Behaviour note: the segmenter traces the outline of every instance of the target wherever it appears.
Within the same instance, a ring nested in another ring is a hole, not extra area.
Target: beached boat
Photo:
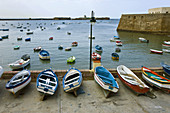
[[[65,51],[71,51],[71,47],[67,47],[66,49],[65,47]]]
[[[102,52],[103,50],[101,46],[97,45],[96,44],[95,48],[97,52]]]
[[[151,70],[147,68],[142,66],[142,75],[143,79],[147,82],[152,86],[154,86],[163,90],[169,93],[170,93],[170,79],[167,78],[162,76]]]
[[[4,39],[8,38],[9,35],[5,35],[1,36],[2,39]]]
[[[1,65],[0,68],[0,79],[4,71]]]
[[[149,40],[145,39],[146,38],[139,37],[139,39],[140,41],[145,43],[149,43]]]
[[[43,71],[38,75],[37,80],[37,90],[42,93],[51,95],[55,95],[54,94],[57,88],[59,83],[58,80],[57,76],[51,69],[47,69]]]
[[[92,55],[92,59],[95,60],[101,60],[101,55],[97,53],[93,52]]]
[[[58,49],[62,50],[63,49],[63,45],[59,45],[58,48]]]
[[[17,39],[18,41],[23,39],[21,38],[23,37],[18,37]]]
[[[170,47],[170,44],[162,44],[162,46],[166,47]]]
[[[116,53],[112,53],[111,55],[113,60],[119,60],[119,55]]]
[[[41,50],[39,53],[39,58],[43,60],[49,60],[50,59],[50,55],[48,51],[44,50]]]
[[[49,40],[53,40],[53,37],[50,37]]]
[[[170,50],[168,49],[162,49],[163,52],[170,53]]]
[[[8,66],[14,70],[17,69],[21,69],[25,67],[30,64],[30,56],[27,54],[26,54],[22,56],[21,59],[18,60],[12,63],[8,64]]]
[[[76,59],[75,56],[72,56],[67,59],[67,63],[74,63]]]
[[[151,54],[152,53],[163,54],[163,51],[152,49],[150,49]]]
[[[14,45],[14,50],[16,50],[20,49],[20,46],[16,45],[15,47]]]
[[[170,41],[164,41],[164,44],[170,45]]]
[[[72,46],[78,46],[78,42],[72,42]]]
[[[63,88],[65,92],[74,92],[75,96],[77,96],[77,89],[81,86],[82,82],[82,75],[80,71],[78,69],[74,68],[71,67],[68,71],[63,78],[62,84],[63,82]]]
[[[118,92],[119,88],[119,86],[116,80],[113,76],[108,70],[101,66],[99,66],[95,68],[94,77],[95,81],[105,90],[110,92],[108,93],[112,92],[114,93]]]
[[[160,63],[163,68],[163,69],[170,77],[170,65],[168,65],[163,62]]]
[[[148,92],[149,91],[149,87],[136,76],[130,69],[123,65],[121,65],[117,67],[117,69],[118,75],[121,81],[129,88],[138,95],[140,94],[144,94]]]
[[[33,34],[33,31],[30,31],[26,33],[28,35]]]
[[[18,92],[20,90],[29,84],[31,80],[31,74],[29,70],[23,70],[21,71],[15,75],[9,80],[11,81],[8,81],[6,85],[6,89],[14,94]]]
[[[35,51],[39,51],[43,49],[41,48],[43,47],[39,46],[33,49]]]
[[[25,41],[31,41],[31,38],[26,38]]]

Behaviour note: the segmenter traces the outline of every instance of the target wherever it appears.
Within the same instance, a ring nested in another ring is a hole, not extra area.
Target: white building
[[[148,13],[151,14],[164,13],[169,13],[170,15],[170,7],[161,7],[159,8],[153,8],[148,10]]]

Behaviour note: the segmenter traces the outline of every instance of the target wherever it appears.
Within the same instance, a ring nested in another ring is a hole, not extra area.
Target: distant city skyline
[[[120,18],[122,14],[139,14],[148,13],[148,9],[152,8],[161,7],[170,7],[170,0],[0,0],[0,18],[42,18],[63,17],[69,17],[73,18],[82,17],[85,15],[88,17],[90,16],[92,9],[95,13],[95,17],[105,17],[116,18]]]

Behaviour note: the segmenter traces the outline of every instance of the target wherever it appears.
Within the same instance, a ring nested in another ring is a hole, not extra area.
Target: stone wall
[[[117,30],[128,31],[146,32],[161,34],[170,34],[170,14],[128,14],[124,15],[124,13],[121,17]]]

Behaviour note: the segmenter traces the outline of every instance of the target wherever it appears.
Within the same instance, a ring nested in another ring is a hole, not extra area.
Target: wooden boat
[[[170,77],[170,65],[168,65],[163,62],[160,63],[163,68],[163,69]]]
[[[71,51],[71,47],[67,47],[66,49],[65,47],[65,51]]]
[[[152,53],[163,54],[163,51],[156,50],[154,49],[150,49],[151,54]]]
[[[112,53],[111,55],[113,60],[119,60],[119,55],[116,53]]]
[[[15,47],[14,45],[14,50],[16,50],[20,49],[20,46],[16,45]]]
[[[48,51],[44,50],[41,50],[39,53],[39,58],[43,60],[49,60],[50,59],[50,55]]]
[[[164,41],[164,44],[170,45],[170,41]]]
[[[95,68],[94,77],[95,81],[105,90],[110,92],[108,93],[112,92],[114,93],[118,92],[119,86],[116,80],[113,76],[108,70],[101,66],[99,66]]]
[[[53,40],[53,37],[50,37],[49,40]]]
[[[103,50],[101,46],[97,45],[96,44],[95,48],[97,52],[102,52]]]
[[[25,41],[31,41],[31,38],[26,38]]]
[[[18,41],[23,39],[21,38],[23,37],[18,37],[17,39]]]
[[[170,45],[168,44],[162,44],[162,46],[166,47],[170,47]]]
[[[6,85],[6,89],[14,94],[16,93],[23,88],[29,84],[31,80],[31,75],[30,77],[31,74],[29,70],[23,70],[21,71],[15,75],[9,80],[11,81],[8,81]]]
[[[149,43],[149,40],[145,39],[146,38],[139,37],[139,39],[140,41],[145,43]]]
[[[0,68],[0,79],[4,71],[1,65]]]
[[[122,42],[120,41],[116,41],[116,45],[118,46],[122,46]]]
[[[170,79],[167,78],[162,76],[151,70],[147,68],[142,66],[142,75],[143,79],[147,82],[152,86],[158,87],[159,88],[169,93],[170,93]]]
[[[77,46],[78,44],[78,42],[72,42],[72,46]]]
[[[74,68],[71,67],[68,71],[63,78],[62,84],[63,82],[63,88],[65,92],[74,92],[75,96],[77,96],[77,89],[81,86],[82,82],[82,75],[80,71],[78,69]]]
[[[148,92],[149,91],[149,87],[143,82],[129,69],[125,66],[123,65],[121,65],[117,67],[117,69],[118,75],[121,81],[129,88],[138,95],[140,94],[144,94]]]
[[[1,41],[4,39],[0,38],[0,42]]]
[[[22,56],[21,59],[18,60],[12,63],[8,64],[8,66],[14,70],[19,69],[21,69],[25,67],[30,64],[30,56],[27,54],[26,54]]]
[[[33,31],[30,31],[26,33],[28,35],[33,34]]]
[[[58,49],[62,50],[63,49],[63,45],[59,45],[58,48]]]
[[[37,90],[42,93],[51,95],[55,95],[54,94],[57,88],[59,83],[58,80],[57,75],[50,69],[48,69],[43,71],[38,75],[37,80]]]
[[[75,56],[72,56],[67,59],[67,63],[74,63],[76,59]]]
[[[110,41],[111,42],[121,41],[122,40],[114,39],[116,38],[111,38]]]
[[[117,36],[114,36],[115,39],[121,39]]]
[[[95,60],[101,60],[101,55],[97,53],[93,52],[92,55],[92,59]]]
[[[170,50],[168,49],[162,49],[163,52],[170,53]]]
[[[33,49],[35,51],[39,51],[43,49],[41,48],[43,47],[39,46]]]
[[[8,35],[5,35],[0,37],[3,39],[9,38],[8,37]]]

